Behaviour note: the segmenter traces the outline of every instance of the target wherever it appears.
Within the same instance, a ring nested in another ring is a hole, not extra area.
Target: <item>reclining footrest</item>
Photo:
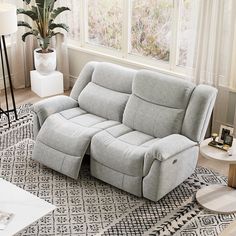
[[[80,169],[83,158],[83,156],[75,156],[69,155],[57,150],[50,147],[41,142],[38,139],[33,152],[33,157],[31,158],[52,169],[68,176],[74,179],[77,179],[79,174]]]

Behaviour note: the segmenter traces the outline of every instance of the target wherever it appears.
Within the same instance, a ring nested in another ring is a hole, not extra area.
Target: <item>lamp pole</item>
[[[13,88],[8,57],[7,52],[5,37],[5,35],[11,34],[17,31],[17,23],[16,10],[16,6],[15,6],[11,4],[0,4],[0,23],[1,21],[0,28],[0,54],[1,62],[4,87],[5,97],[6,107],[5,111],[4,109],[0,107],[0,116],[3,114],[7,116],[9,128],[11,123],[10,114],[12,112],[14,112],[15,119],[18,119],[15,101]],[[4,63],[4,58],[6,67],[10,90],[13,109],[9,109],[9,102],[7,90],[7,81]]]

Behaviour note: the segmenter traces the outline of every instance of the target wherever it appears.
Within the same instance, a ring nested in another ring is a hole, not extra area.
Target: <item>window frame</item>
[[[182,0],[173,0],[174,7],[173,7],[172,30],[172,35],[170,45],[170,58],[168,62],[163,61],[149,58],[141,55],[130,54],[131,48],[131,28],[132,6],[132,0],[122,0],[123,13],[122,32],[121,50],[112,49],[101,45],[96,45],[89,42],[88,37],[88,0],[80,0],[80,36],[78,40],[69,40],[69,47],[76,49],[76,48],[81,47],[82,51],[88,50],[89,53],[95,53],[95,54],[117,59],[119,61],[130,62],[139,65],[147,65],[147,67],[156,68],[161,71],[167,71],[171,74],[177,74],[184,78],[191,68],[178,65],[178,47],[179,43],[180,23],[179,16],[180,18],[181,4]]]

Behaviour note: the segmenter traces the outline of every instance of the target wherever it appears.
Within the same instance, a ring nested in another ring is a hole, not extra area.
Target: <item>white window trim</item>
[[[127,57],[129,53],[131,48],[131,43],[130,45],[131,39],[131,31],[130,33],[131,25],[131,20],[132,8],[132,4],[131,0],[123,0],[123,9],[127,9],[122,13],[124,14],[123,18],[122,29],[123,29],[122,36],[122,50],[123,58],[127,58]]]
[[[149,63],[144,63],[144,61],[142,60],[133,60],[129,58],[122,58],[120,55],[119,57],[111,53],[101,52],[104,50],[94,50],[94,48],[82,47],[79,46],[74,44],[74,42],[69,40],[67,45],[69,49],[95,56],[102,58],[104,58],[104,60],[109,60],[129,66],[137,68],[147,69],[163,73],[185,79],[187,78],[186,74],[174,71],[169,70],[169,66],[165,66],[167,67],[165,68],[162,66],[156,66],[156,64],[153,60]],[[147,61],[146,59],[145,62]]]
[[[69,40],[69,47],[83,52],[87,51],[88,53],[113,59],[130,64],[135,65],[141,66],[145,68],[151,68],[155,70],[164,72],[168,74],[176,75],[180,77],[186,77],[187,71],[189,72],[189,67],[188,69],[182,66],[177,65],[178,45],[179,41],[178,32],[180,26],[178,18],[179,19],[181,0],[173,0],[174,5],[173,14],[172,34],[173,34],[170,47],[170,58],[168,62],[167,62],[133,54],[131,52],[131,44],[130,46],[131,38],[131,26],[132,4],[132,0],[123,0],[122,3],[123,10],[122,35],[122,48],[120,51],[115,49],[108,48],[104,46],[91,43],[88,39],[88,0],[81,0],[80,17],[80,40]]]

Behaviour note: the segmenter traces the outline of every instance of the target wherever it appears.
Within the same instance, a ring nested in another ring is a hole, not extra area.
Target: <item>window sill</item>
[[[147,69],[158,72],[163,73],[169,75],[175,76],[179,78],[185,79],[188,77],[184,74],[179,72],[173,71],[167,69],[152,65],[143,63],[138,61],[125,58],[123,58],[106,53],[89,48],[85,47],[78,46],[73,44],[74,43],[68,43],[68,48],[74,50],[76,50],[80,52],[101,57],[107,60],[111,60],[116,62],[119,63],[125,64],[128,66],[134,67],[142,69]]]

